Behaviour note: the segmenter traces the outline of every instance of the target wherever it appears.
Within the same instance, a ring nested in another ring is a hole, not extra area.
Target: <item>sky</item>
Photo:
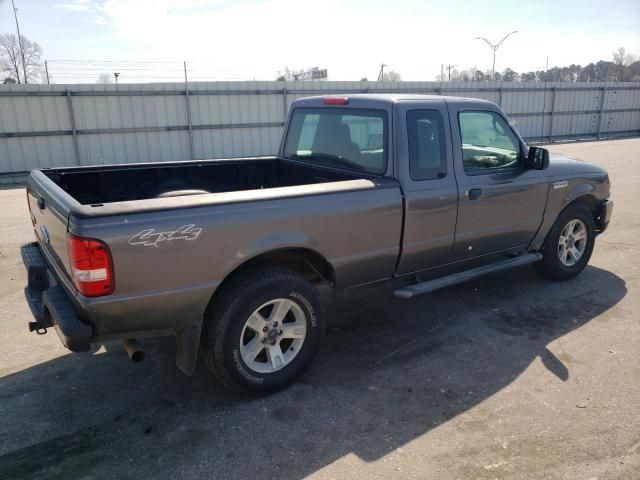
[[[508,32],[518,30],[497,51],[496,70],[501,71],[508,67],[520,72],[543,69],[549,56],[549,67],[588,63],[611,58],[613,51],[621,47],[640,58],[640,0],[550,0],[483,1],[372,0],[57,0],[15,0],[21,33],[41,45],[54,81],[60,83],[79,81],[93,83],[100,73],[120,70],[120,81],[170,81],[183,79],[182,62],[186,60],[191,80],[213,79],[272,80],[286,67],[297,70],[315,66],[328,69],[329,80],[376,80],[381,62],[400,74],[403,80],[434,80],[442,65],[451,64],[462,70],[473,67],[485,71],[491,68],[492,50],[476,36],[486,37],[495,44]],[[0,34],[16,32],[11,0],[0,0]],[[139,63],[111,63],[107,61],[123,61]]]

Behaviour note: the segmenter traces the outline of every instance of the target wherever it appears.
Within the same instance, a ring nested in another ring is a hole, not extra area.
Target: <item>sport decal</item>
[[[196,240],[202,232],[202,228],[197,227],[193,224],[189,224],[183,226],[176,230],[172,231],[159,232],[152,229],[147,229],[140,232],[129,239],[128,243],[131,245],[137,245],[157,247],[160,243],[176,240],[182,240],[189,241]]]

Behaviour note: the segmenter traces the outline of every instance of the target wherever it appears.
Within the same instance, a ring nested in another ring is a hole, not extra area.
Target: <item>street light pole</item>
[[[17,14],[17,10],[15,6],[14,0],[12,0],[12,4],[16,26],[18,36],[18,40],[21,54],[23,74],[24,76],[24,83],[27,84],[28,82],[26,70],[24,51],[19,26]],[[19,74],[20,73],[16,72],[18,79],[17,78],[19,84]]]
[[[493,54],[492,71],[492,80],[496,79],[495,78],[495,62],[496,52],[497,48],[493,49]]]
[[[480,39],[487,43],[487,44],[493,51],[492,75],[492,80],[495,80],[495,58],[497,49],[501,46],[506,39],[511,35],[519,31],[512,31],[506,35],[495,45],[485,38],[483,37],[475,37],[475,39]]]

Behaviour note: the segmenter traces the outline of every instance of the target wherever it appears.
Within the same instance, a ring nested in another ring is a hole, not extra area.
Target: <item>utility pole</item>
[[[445,67],[448,69],[448,82],[451,82],[451,69],[455,67],[457,65],[452,65],[450,64]]]
[[[548,55],[546,58],[546,62],[544,78],[544,96],[543,105],[542,120],[540,141],[542,144],[544,140],[545,124],[546,113],[547,93],[547,76],[549,60]],[[550,131],[549,140],[551,137],[551,133]],[[553,104],[552,107],[553,110]]]
[[[545,76],[545,83],[547,80],[548,70],[549,58],[547,55],[546,59]]]
[[[485,38],[483,37],[475,37],[475,39],[480,39],[486,42],[489,47],[493,50],[492,76],[492,80],[495,80],[495,58],[497,49],[501,46],[506,39],[511,35],[519,31],[512,31],[506,35],[495,45]]]
[[[387,65],[383,63],[380,65],[380,69],[377,81],[383,81],[384,69]]]
[[[185,85],[188,85],[187,66],[186,61],[184,61],[184,71]]]
[[[17,32],[22,61],[22,66],[24,78],[24,83],[27,84],[28,82],[26,71],[25,59],[24,52],[21,35],[20,33],[18,20],[17,13],[17,8],[15,7],[14,0],[12,0],[12,4],[16,26]],[[18,84],[19,82],[19,74],[17,71],[16,73],[18,76]]]
[[[50,81],[48,69],[48,62],[46,59],[44,63],[46,76],[47,82],[47,84],[50,84]]]

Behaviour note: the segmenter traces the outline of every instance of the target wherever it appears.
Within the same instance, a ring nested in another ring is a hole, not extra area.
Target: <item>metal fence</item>
[[[640,82],[624,83],[545,83],[337,82],[218,82],[102,85],[98,84],[63,85],[0,85],[0,183],[21,182],[29,170],[44,167],[164,161],[271,154],[277,151],[287,110],[292,101],[303,96],[328,93],[422,93],[482,98],[498,103],[528,141],[537,142],[571,139],[607,138],[640,134]]]

